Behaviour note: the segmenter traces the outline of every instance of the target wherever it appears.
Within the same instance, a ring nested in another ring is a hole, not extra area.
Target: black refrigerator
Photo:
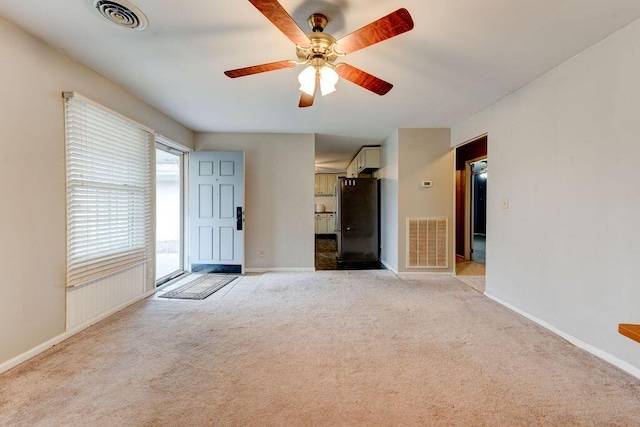
[[[378,180],[374,178],[348,178],[340,177],[336,183],[334,201],[336,224],[337,252],[338,266],[346,264],[358,267],[379,267],[380,253],[379,224],[379,197]]]

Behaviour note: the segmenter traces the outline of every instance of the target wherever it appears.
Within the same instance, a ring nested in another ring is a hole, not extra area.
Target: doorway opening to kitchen
[[[346,270],[379,269],[384,268],[380,260],[381,249],[380,240],[380,182],[375,175],[381,164],[381,146],[361,146],[344,171],[336,170],[335,165],[329,167],[322,161],[323,167],[318,167],[318,157],[316,157],[315,192],[315,270],[331,269]],[[321,174],[318,169],[326,170]]]
[[[373,176],[346,177],[338,176],[330,178],[332,184],[335,178],[333,201],[328,213],[325,204],[316,204],[315,247],[315,266],[317,270],[350,270],[379,269],[383,268],[380,259],[380,182]]]
[[[315,222],[314,226],[315,238],[315,266],[316,270],[334,270],[338,268],[336,256],[337,248],[335,206],[335,185],[340,174],[330,173],[317,173],[315,176],[315,209],[314,218]]]

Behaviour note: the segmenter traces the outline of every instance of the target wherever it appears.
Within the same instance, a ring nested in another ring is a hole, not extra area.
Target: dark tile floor
[[[316,270],[347,270],[380,269],[385,269],[380,262],[365,262],[359,261],[338,263],[337,256],[337,243],[335,235],[316,235],[315,240],[315,266]]]
[[[335,236],[316,235],[315,242],[315,266],[316,270],[335,270],[338,268],[337,263],[337,245]]]

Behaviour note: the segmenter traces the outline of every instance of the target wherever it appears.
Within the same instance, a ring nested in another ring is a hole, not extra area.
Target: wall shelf
[[[619,333],[635,341],[640,342],[640,325],[630,324],[619,324],[618,329]]]

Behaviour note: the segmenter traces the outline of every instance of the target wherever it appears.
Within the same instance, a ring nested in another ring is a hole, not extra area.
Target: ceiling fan
[[[312,29],[312,33],[306,34],[280,4],[277,0],[249,0],[256,8],[296,45],[297,60],[285,60],[226,71],[224,75],[233,78],[294,67],[300,65],[308,65],[298,76],[301,93],[299,107],[310,107],[313,103],[318,87],[323,96],[335,91],[335,85],[340,77],[358,85],[379,95],[385,95],[393,85],[359,69],[343,62],[335,63],[338,58],[411,30],[414,25],[408,10],[402,8],[371,23],[337,40],[329,34],[323,32],[329,20],[324,14],[314,13],[309,17],[308,22]]]

